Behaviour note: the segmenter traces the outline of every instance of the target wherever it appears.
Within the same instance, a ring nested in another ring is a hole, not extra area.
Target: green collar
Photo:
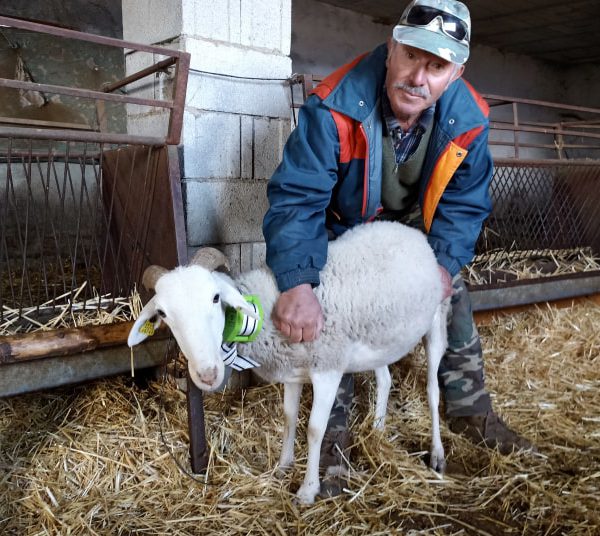
[[[223,331],[223,342],[237,342],[244,343],[253,342],[257,337],[262,328],[264,316],[263,308],[257,295],[243,295],[244,299],[253,306],[255,311],[259,316],[258,320],[246,314],[242,311],[232,307],[227,307],[225,313],[225,325]]]

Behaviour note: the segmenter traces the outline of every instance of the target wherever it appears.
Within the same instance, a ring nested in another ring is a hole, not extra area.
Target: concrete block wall
[[[230,256],[234,269],[248,269],[265,259],[261,224],[267,206],[266,193],[267,181],[280,160],[283,146],[290,132],[290,90],[284,80],[291,75],[290,43],[291,37],[291,0],[123,0],[123,39],[145,43],[157,43],[191,52],[191,70],[188,82],[182,141],[182,174],[188,245],[191,251],[202,245],[212,244],[220,247]],[[167,117],[163,113],[130,106],[128,116],[129,131],[138,134],[161,134],[166,127]],[[158,98],[169,89],[169,79],[156,79],[152,85],[139,88],[138,94]],[[153,58],[134,53],[127,58],[128,73],[138,70]]]

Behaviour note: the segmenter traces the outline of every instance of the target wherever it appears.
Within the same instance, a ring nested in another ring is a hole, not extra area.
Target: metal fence
[[[560,249],[588,248],[591,254],[600,256],[600,162],[570,161],[537,161],[497,160],[490,190],[494,208],[492,213],[485,223],[483,232],[477,245],[477,253],[499,257],[509,255],[514,259],[534,255],[543,256]]]
[[[74,310],[114,309],[117,298],[130,295],[145,266],[151,262],[162,262],[173,266],[185,252],[183,226],[173,223],[183,216],[172,202],[178,198],[179,178],[168,173],[178,168],[176,164],[169,167],[169,152],[167,146],[73,141],[53,139],[42,140],[10,136],[0,139],[0,320],[4,331],[14,333],[44,325],[60,311],[69,314]]]
[[[78,41],[102,51],[116,49],[123,64],[134,53],[146,54],[142,61],[134,63],[145,67],[121,79],[114,79],[122,70],[106,74],[108,81],[95,88],[70,85],[58,85],[51,80],[10,79],[0,78],[0,88],[4,96],[14,98],[13,92],[37,92],[42,95],[61,95],[77,106],[81,103],[95,111],[95,121],[84,128],[58,119],[42,121],[28,117],[1,117],[0,136],[0,320],[5,334],[28,330],[41,326],[60,309],[69,315],[74,309],[114,308],[117,297],[129,296],[145,265],[153,261],[173,265],[185,261],[185,237],[176,145],[180,139],[190,56],[181,51],[146,45],[0,16],[0,26],[18,36],[43,35],[71,51]],[[165,135],[156,137],[111,132],[111,126],[127,124],[127,110],[145,113],[167,113]],[[160,93],[160,99],[150,89],[157,75],[168,73],[169,84]],[[107,103],[120,117],[119,121],[107,122]]]

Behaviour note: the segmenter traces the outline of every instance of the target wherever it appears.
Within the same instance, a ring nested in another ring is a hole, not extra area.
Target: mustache
[[[409,94],[428,99],[431,95],[429,91],[426,87],[411,86],[408,84],[400,82],[397,82],[392,84],[393,89],[399,89],[408,92]]]

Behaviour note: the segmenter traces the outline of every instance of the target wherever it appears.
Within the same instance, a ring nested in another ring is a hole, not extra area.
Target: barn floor
[[[207,480],[193,481],[176,466],[170,452],[187,468],[187,417],[184,394],[171,385],[157,382],[142,390],[126,378],[116,378],[76,387],[0,400],[0,533],[13,535],[65,534],[190,534],[371,535],[382,534],[554,534],[593,535],[600,531],[600,306],[591,302],[564,309],[543,308],[503,317],[481,327],[486,355],[488,386],[494,394],[495,407],[511,425],[536,442],[541,455],[517,454],[505,457],[472,445],[443,427],[442,434],[450,467],[443,479],[427,469],[422,459],[429,442],[429,420],[426,406],[424,358],[419,352],[393,367],[394,385],[385,432],[371,431],[373,387],[370,375],[360,376],[358,392],[350,488],[342,498],[320,501],[310,508],[294,505],[293,494],[300,484],[305,457],[304,426],[300,431],[298,466],[282,478],[274,470],[280,446],[282,388],[274,385],[207,397],[206,415],[211,452]]]

